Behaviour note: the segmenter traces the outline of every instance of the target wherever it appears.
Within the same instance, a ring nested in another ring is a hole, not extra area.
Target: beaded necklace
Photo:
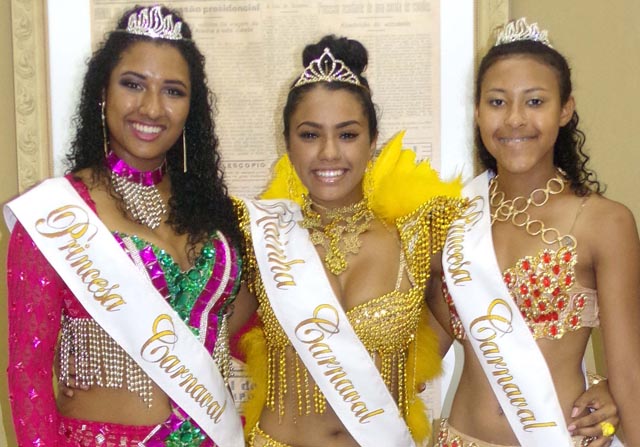
[[[323,247],[325,251],[324,263],[332,274],[339,275],[345,271],[348,265],[346,258],[346,254],[357,254],[362,244],[359,236],[370,228],[374,215],[368,206],[366,198],[352,205],[331,209],[325,208],[315,204],[316,208],[322,208],[329,223],[324,226],[319,214],[311,208],[312,200],[305,194],[302,209],[303,219],[300,225],[304,228],[309,230],[311,241],[314,245]]]
[[[117,156],[113,151],[106,156],[106,163],[110,170],[112,183],[115,191],[121,198],[125,208],[131,215],[135,221],[154,229],[158,227],[167,209],[156,186],[161,182],[166,172],[166,161],[152,171],[142,172],[130,166]]]

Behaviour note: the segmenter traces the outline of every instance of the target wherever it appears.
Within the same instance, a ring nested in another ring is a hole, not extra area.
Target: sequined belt
[[[441,420],[438,436],[435,447],[519,447],[517,446],[509,446],[500,444],[496,444],[483,441],[464,434],[458,431],[448,423],[448,419],[445,418]],[[592,442],[592,438],[579,436],[572,437],[574,447],[586,447]]]
[[[60,437],[59,442],[61,446],[104,447],[138,447],[139,444],[155,426],[133,426],[110,423],[99,422],[60,417],[60,423],[58,432]]]
[[[247,443],[247,447],[292,447],[289,445],[275,440],[267,434],[259,427],[259,423],[257,423],[250,432],[248,436]]]
[[[76,386],[95,386],[111,388],[122,388],[126,386],[127,390],[138,394],[147,405],[151,407],[152,399],[152,381],[129,355],[98,324],[95,320],[88,318],[74,318],[64,314],[61,323],[61,331],[59,351],[60,363],[60,381],[70,386],[70,371],[75,371]]]

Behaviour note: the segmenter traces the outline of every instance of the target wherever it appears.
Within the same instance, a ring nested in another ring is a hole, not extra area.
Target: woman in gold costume
[[[243,338],[249,372],[257,387],[245,410],[249,446],[330,446],[385,445],[408,446],[424,441],[430,432],[422,401],[416,394],[417,384],[433,378],[441,369],[436,338],[428,326],[424,298],[431,254],[440,251],[447,227],[461,209],[459,182],[442,183],[426,162],[415,164],[413,151],[401,149],[401,134],[392,140],[373,163],[377,139],[377,119],[369,85],[362,73],[367,64],[367,51],[358,41],[328,36],[316,44],[307,46],[303,55],[304,72],[292,85],[283,114],[287,153],[276,166],[276,177],[262,198],[291,199],[256,203],[258,208],[285,206],[300,212],[302,220],[297,229],[312,249],[287,258],[286,247],[299,244],[288,227],[269,234],[269,227],[261,234],[250,228],[257,221],[266,222],[270,217],[257,218],[242,207],[241,223],[254,250],[244,264],[255,271],[250,288],[258,296],[260,323]],[[277,294],[285,274],[292,286],[291,300]],[[281,267],[273,295],[267,283]],[[265,239],[267,243],[261,266],[260,239]],[[302,308],[294,311],[294,302]]]

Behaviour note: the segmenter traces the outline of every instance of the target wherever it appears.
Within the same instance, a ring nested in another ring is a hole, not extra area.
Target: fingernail
[[[567,427],[567,428],[569,432],[573,435],[573,432],[576,428],[577,427],[573,424],[572,424]]]
[[[572,409],[571,416],[573,418],[575,418],[579,413],[579,409],[577,407],[573,407]]]

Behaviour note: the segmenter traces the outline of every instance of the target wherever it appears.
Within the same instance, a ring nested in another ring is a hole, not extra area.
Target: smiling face
[[[480,87],[480,96],[475,112],[475,118],[483,142],[489,152],[496,160],[499,172],[526,173],[537,167],[548,170],[553,169],[553,152],[559,129],[570,121],[574,110],[574,101],[572,97],[561,105],[558,77],[554,69],[531,56],[510,56],[498,60],[486,71]]]
[[[106,115],[110,147],[117,155],[131,166],[143,171],[151,170],[161,165],[167,152],[181,136],[189,111],[191,88],[188,64],[176,48],[167,44],[148,42],[137,42],[124,51],[119,62],[112,71],[106,93]]]
[[[360,103],[354,94],[345,89],[329,90],[319,85],[306,93],[291,116],[289,125],[288,146],[289,156],[294,167],[303,184],[307,187],[310,196],[314,202],[328,208],[334,208],[353,204],[363,198],[362,181],[367,165],[373,153],[376,141],[370,138],[367,118]]]

